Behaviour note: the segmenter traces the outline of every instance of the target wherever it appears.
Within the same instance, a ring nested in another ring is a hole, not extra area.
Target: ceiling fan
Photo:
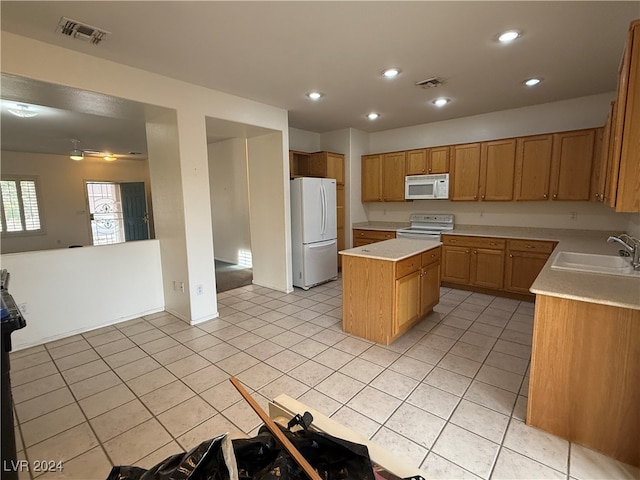
[[[131,156],[140,155],[140,152],[129,152],[125,154],[120,154],[116,153],[106,152],[89,149],[80,149],[79,146],[80,140],[72,139],[71,141],[73,144],[73,148],[70,153],[70,158],[75,161],[79,161],[84,160],[85,156],[96,157],[100,157],[107,161],[114,161],[119,158],[126,158]]]

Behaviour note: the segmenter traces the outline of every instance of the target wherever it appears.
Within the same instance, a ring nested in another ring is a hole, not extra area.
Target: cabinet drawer
[[[441,247],[439,247],[426,252],[421,254],[421,264],[423,267],[440,261],[441,255]]]
[[[540,253],[544,253],[548,254],[552,252],[555,247],[555,242],[549,241],[521,240],[509,239],[508,246],[509,250],[514,251],[533,252]]]
[[[444,245],[471,247],[494,249],[505,249],[506,245],[506,239],[489,237],[479,237],[455,235],[442,235],[442,241]]]
[[[416,271],[418,271],[421,267],[421,255],[414,255],[414,256],[398,261],[396,265],[396,279],[398,279]]]
[[[396,231],[377,230],[373,230],[355,229],[353,231],[354,238],[365,238],[379,240],[385,240],[389,239],[396,238]]]

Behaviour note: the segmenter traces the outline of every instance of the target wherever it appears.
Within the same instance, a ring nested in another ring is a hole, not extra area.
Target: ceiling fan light
[[[393,78],[400,74],[400,69],[398,68],[389,68],[382,71],[382,75],[386,78]]]
[[[81,150],[75,149],[73,149],[70,153],[70,159],[74,160],[75,161],[80,161],[84,159],[84,154]]]
[[[14,115],[23,118],[31,118],[37,116],[39,113],[29,109],[29,106],[22,104],[17,104],[15,108],[8,108],[7,110]]]

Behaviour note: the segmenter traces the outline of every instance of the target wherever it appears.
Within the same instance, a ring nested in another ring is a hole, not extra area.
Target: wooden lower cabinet
[[[640,467],[640,381],[640,311],[624,308],[543,295],[536,296],[531,366],[526,423],[571,441],[604,453],[623,462]]]
[[[353,229],[353,247],[356,247],[365,245],[390,239],[396,238],[396,234],[395,230],[379,230],[357,229]]]
[[[531,296],[529,289],[547,261],[557,242],[553,241],[466,236],[460,235],[443,235],[442,266],[442,281],[448,284],[490,290],[496,293],[506,292]]]
[[[505,254],[504,250],[483,248],[474,248],[471,253],[471,259],[470,284],[476,286],[501,290],[503,286],[503,280],[504,260]]]
[[[376,258],[349,255],[345,255],[343,259],[343,331],[379,343],[388,345],[409,329],[435,306],[439,300],[441,246],[416,254],[399,261],[384,260]]]
[[[442,280],[447,282],[500,290],[503,285],[503,277],[505,249],[505,239],[488,237],[442,235],[443,247]]]
[[[533,282],[543,268],[554,248],[557,242],[547,241],[540,241],[513,239],[507,241],[507,255],[505,264],[504,285],[504,290],[511,292],[528,294],[531,286]]]

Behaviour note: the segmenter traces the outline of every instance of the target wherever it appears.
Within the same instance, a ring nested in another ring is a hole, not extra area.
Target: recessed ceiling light
[[[451,100],[447,98],[441,97],[442,98],[438,98],[432,101],[433,104],[438,107],[442,107],[449,103]]]
[[[311,91],[313,92],[309,92],[307,95],[308,98],[315,101],[318,100],[324,96],[325,95],[320,92],[316,91]]]
[[[521,33],[517,30],[509,30],[502,33],[498,36],[498,40],[502,43],[507,43],[511,42],[521,36]]]
[[[14,108],[8,108],[7,110],[14,115],[23,118],[31,118],[37,116],[39,113],[29,109],[28,105],[21,104],[17,104]]]
[[[538,85],[542,80],[541,78],[533,77],[535,78],[531,78],[523,82],[526,86],[530,87]]]
[[[375,120],[380,117],[380,114],[378,113],[372,112],[366,115],[369,120]]]
[[[382,75],[386,78],[393,78],[400,74],[401,70],[397,68],[389,68],[382,71]]]

